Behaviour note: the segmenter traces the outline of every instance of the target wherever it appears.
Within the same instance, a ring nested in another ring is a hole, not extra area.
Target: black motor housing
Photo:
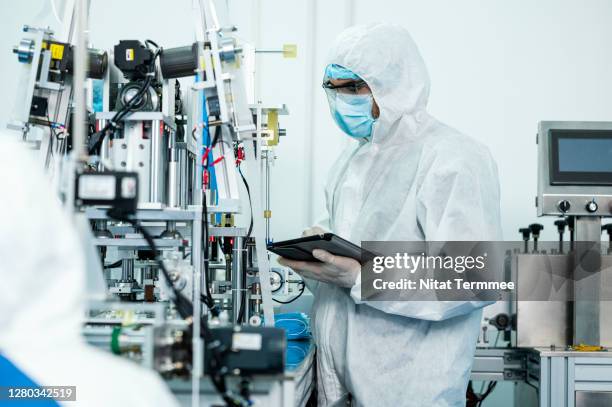
[[[198,52],[198,47],[197,43],[191,44],[193,45],[166,49],[163,50],[160,56],[160,64],[162,75],[165,79],[179,78],[184,77],[193,76],[197,68]]]
[[[120,69],[126,78],[133,80],[141,79],[145,77],[147,72],[147,67],[151,62],[153,58],[153,53],[150,49],[146,47],[138,40],[120,40],[119,44],[114,46],[114,63],[118,69]]]

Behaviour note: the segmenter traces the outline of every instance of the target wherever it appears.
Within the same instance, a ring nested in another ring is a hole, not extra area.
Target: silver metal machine
[[[568,284],[556,292],[560,300],[539,304],[527,301],[517,303],[517,346],[565,346],[581,344],[612,346],[612,336],[608,316],[610,310],[605,293],[610,287],[601,285],[608,281],[609,267],[612,260],[601,247],[602,219],[612,214],[612,123],[602,122],[541,122],[538,134],[538,191],[537,204],[538,216],[551,216],[562,217],[555,222],[562,236],[564,219],[570,227],[570,242],[565,249],[562,244],[555,254],[549,251],[545,256],[538,256],[537,249],[535,254],[517,256],[515,268],[519,282],[537,273],[537,268],[542,266],[542,259],[553,263],[555,275]],[[550,326],[549,331],[536,334],[536,326]]]
[[[18,132],[23,140],[40,149],[44,167],[50,171],[65,205],[73,211],[75,219],[89,225],[85,238],[93,240],[102,269],[88,270],[93,279],[104,279],[105,292],[90,303],[84,333],[89,342],[162,373],[183,404],[197,406],[221,402],[220,381],[235,389],[238,400],[245,391],[260,405],[294,405],[295,374],[284,369],[285,335],[274,327],[273,295],[284,300],[303,292],[303,281],[288,271],[271,271],[266,246],[270,238],[270,167],[276,158],[275,149],[285,132],[279,125],[279,116],[289,114],[285,105],[271,106],[247,100],[244,75],[244,49],[235,35],[236,28],[220,24],[213,0],[193,1],[195,41],[182,47],[165,49],[153,41],[121,40],[112,50],[79,52],[78,44],[85,44],[87,0],[67,1],[63,30],[57,37],[48,29],[24,27],[25,37],[14,50],[23,68],[21,93],[9,128]],[[88,106],[77,102],[86,80],[91,91]],[[223,345],[232,350],[229,360],[226,351],[214,350]],[[77,137],[80,130],[86,132],[83,140]]]
[[[506,304],[508,311],[488,320],[489,328],[502,334],[505,339],[492,345],[479,344],[472,376],[473,380],[515,382],[515,406],[595,406],[612,405],[612,355],[607,351],[612,344],[611,318],[612,304],[610,272],[612,261],[609,243],[602,241],[602,233],[612,229],[603,223],[604,218],[612,216],[612,122],[540,122],[538,132],[538,191],[536,202],[538,216],[552,218],[560,240],[553,242],[540,242],[541,224],[533,224],[519,230],[523,243],[509,253],[506,261],[507,273],[518,285],[517,294]]]

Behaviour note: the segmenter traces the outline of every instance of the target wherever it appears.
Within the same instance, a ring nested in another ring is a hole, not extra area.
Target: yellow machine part
[[[592,345],[582,344],[583,343],[569,347],[572,351],[585,352],[592,352],[603,351],[607,350],[603,347],[598,345]]]
[[[52,42],[48,43],[47,41],[43,41],[42,44],[42,48],[51,52],[51,58],[55,60],[59,60],[63,59],[64,54],[65,46],[64,44]]]
[[[295,44],[284,44],[283,47],[283,57],[286,58],[296,58],[297,56],[297,45]]]
[[[279,141],[279,133],[278,114],[278,110],[270,110],[267,114],[267,129],[273,133],[272,139],[267,140],[267,146],[274,146],[278,145]]]

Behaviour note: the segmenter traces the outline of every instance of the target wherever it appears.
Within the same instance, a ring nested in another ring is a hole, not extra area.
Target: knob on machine
[[[571,205],[569,201],[567,200],[563,200],[558,203],[558,208],[561,212],[565,213],[569,211],[571,207]]]
[[[596,212],[598,209],[598,205],[595,201],[594,199],[587,203],[585,209],[588,211],[586,212],[592,213]]]

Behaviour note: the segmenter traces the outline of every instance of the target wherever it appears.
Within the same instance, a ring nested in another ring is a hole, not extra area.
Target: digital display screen
[[[612,185],[612,130],[554,130],[549,131],[550,155],[550,184],[555,185]]]
[[[558,168],[560,172],[612,172],[612,138],[558,138]]]

